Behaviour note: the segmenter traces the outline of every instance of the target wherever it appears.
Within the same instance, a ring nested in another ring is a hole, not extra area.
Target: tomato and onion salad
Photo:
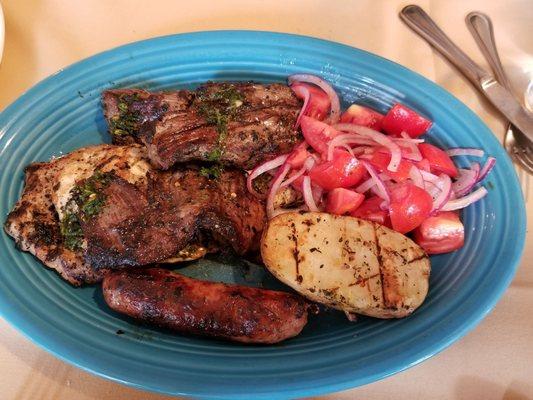
[[[281,155],[258,166],[248,174],[247,185],[249,192],[265,200],[268,218],[295,210],[321,211],[341,215],[350,215],[382,224],[402,233],[412,233],[412,238],[430,254],[437,254],[456,250],[464,244],[464,228],[457,211],[483,198],[488,193],[484,186],[478,186],[494,166],[496,160],[489,156],[483,166],[473,161],[468,168],[458,168],[451,157],[458,156],[484,157],[484,150],[472,148],[453,148],[445,150],[425,141],[421,136],[427,133],[432,125],[431,121],[403,104],[397,103],[385,114],[358,104],[352,104],[342,113],[339,98],[332,86],[320,77],[307,74],[289,76],[288,82],[295,95],[304,102],[295,125],[301,130],[304,139],[288,154]],[[295,209],[275,208],[275,199],[278,192],[288,185],[301,192],[305,204]],[[268,194],[262,195],[254,189],[253,180],[265,173],[272,175]]]

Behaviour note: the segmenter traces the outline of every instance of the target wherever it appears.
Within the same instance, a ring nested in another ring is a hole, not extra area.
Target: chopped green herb
[[[224,145],[227,135],[227,128],[228,124],[236,115],[239,107],[243,105],[244,96],[236,89],[235,85],[229,84],[224,84],[219,87],[217,91],[210,92],[206,89],[198,93],[198,104],[197,108],[199,112],[205,119],[207,123],[215,126],[218,133],[217,148],[208,155],[208,161],[218,161],[221,157],[224,151]]]
[[[223,167],[219,164],[215,164],[209,167],[203,167],[199,170],[201,175],[210,179],[218,179],[223,171]]]
[[[63,237],[65,246],[74,251],[81,250],[83,242],[83,232],[81,226],[81,222],[97,215],[105,203],[105,197],[101,191],[110,183],[112,173],[103,173],[97,170],[93,175],[82,183],[73,187],[70,192],[71,197],[63,209],[64,213],[64,217],[61,221],[61,233]]]
[[[71,250],[76,251],[81,250],[83,241],[83,233],[81,227],[80,222],[77,215],[73,213],[66,213],[61,221],[60,228],[61,234],[63,237],[65,247]]]
[[[139,100],[138,94],[130,95],[119,95],[117,107],[120,113],[111,118],[110,125],[110,131],[112,135],[120,136],[129,135],[133,135],[138,128],[138,123],[140,122],[141,118],[138,112],[131,110],[130,105],[135,101]]]

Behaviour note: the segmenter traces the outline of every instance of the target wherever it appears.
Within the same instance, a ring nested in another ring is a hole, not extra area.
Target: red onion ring
[[[302,116],[306,113],[309,103],[311,95],[310,91],[309,91],[308,87],[304,86],[300,86],[300,88],[304,97],[304,101],[301,109],[298,116],[295,124],[295,128],[299,127]]]
[[[451,148],[445,151],[449,156],[468,156],[483,157],[484,155],[484,151],[480,149],[472,148]]]
[[[311,212],[312,211],[319,211],[319,209],[316,204],[315,201],[311,187],[311,181],[309,176],[304,176],[303,183],[303,194],[305,203]]]
[[[423,170],[419,169],[424,181],[428,181],[434,183],[439,179],[439,177],[433,174]]]
[[[440,193],[434,198],[432,210],[433,213],[438,212],[449,200],[451,193],[452,184],[451,180],[449,176],[444,174],[439,175],[439,180],[436,184],[440,191]]]
[[[262,174],[273,169],[277,168],[283,164],[287,159],[289,155],[285,154],[277,157],[272,160],[267,161],[253,169],[249,174],[247,178],[247,188],[250,193],[259,198],[264,199],[266,196],[259,193],[253,188],[253,180]]]
[[[451,211],[464,208],[473,203],[479,200],[488,194],[488,192],[483,186],[463,197],[449,201],[443,206],[441,210],[446,211]]]
[[[410,179],[412,180],[414,184],[420,188],[425,189],[425,187],[424,180],[420,171],[417,167],[413,165],[410,170],[409,175]]]
[[[383,182],[375,170],[368,162],[363,160],[362,163],[367,170],[371,177],[374,181],[377,193],[376,194],[384,200],[390,203],[390,197],[386,188]]]
[[[313,157],[309,156],[305,161],[303,166],[297,172],[297,173],[281,183],[279,188],[282,188],[291,184],[292,183],[313,167],[315,163],[315,159]]]
[[[496,160],[494,157],[488,157],[486,162],[479,173],[479,178],[478,176],[477,182],[478,182],[482,181],[493,168],[495,166]]]
[[[271,185],[270,189],[268,193],[266,207],[267,211],[267,215],[269,219],[274,215],[275,211],[274,207],[274,203],[275,197],[283,180],[291,168],[289,164],[284,164],[282,168],[278,170],[278,172]]]
[[[340,118],[340,102],[339,98],[337,94],[331,85],[319,77],[314,75],[308,74],[295,74],[288,77],[289,86],[296,82],[301,82],[310,83],[315,85],[319,87],[326,93],[330,100],[331,105],[330,108],[330,113],[328,118],[328,122],[332,124],[337,122]]]
[[[356,125],[354,124],[342,123],[334,126],[337,129],[343,131],[354,132],[366,137],[370,138],[377,143],[386,147],[390,150],[391,155],[391,159],[387,169],[392,172],[397,172],[402,156],[400,147],[390,138],[382,133],[363,126]]]
[[[374,145],[374,142],[359,135],[353,134],[342,134],[337,136],[330,140],[328,144],[327,155],[327,160],[330,161],[333,159],[334,148],[338,147],[343,146],[349,143],[351,144],[364,145]]]
[[[452,189],[457,197],[461,197],[465,195],[470,192],[472,188],[478,181],[480,171],[480,167],[478,163],[473,163],[470,169],[458,169],[459,174],[457,179],[452,185]]]

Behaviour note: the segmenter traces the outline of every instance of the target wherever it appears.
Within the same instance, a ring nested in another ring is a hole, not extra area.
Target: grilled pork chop
[[[102,95],[104,111],[114,143],[128,143],[137,142],[146,145],[151,163],[159,169],[168,169],[177,162],[198,161],[216,161],[250,170],[259,163],[282,153],[290,151],[300,137],[294,126],[301,104],[289,87],[280,84],[230,83],[210,83],[194,91],[184,90],[166,93],[152,93],[137,89],[107,90]]]
[[[169,171],[152,171],[148,176],[147,190],[141,189],[119,177],[110,176],[100,191],[107,200],[101,210],[96,216],[86,219],[81,225],[84,237],[87,241],[86,260],[95,268],[114,268],[152,264],[167,259],[190,243],[203,243],[212,241],[230,246],[236,253],[243,254],[258,247],[258,241],[265,222],[265,214],[262,204],[247,192],[243,172],[236,170],[224,170],[218,179],[211,179],[203,175],[201,169],[191,167]]]
[[[33,163],[26,168],[25,186],[21,197],[8,217],[5,224],[5,231],[13,237],[20,248],[33,254],[48,267],[57,271],[63,279],[76,286],[98,282],[106,272],[106,269],[94,270],[84,260],[80,252],[72,249],[68,242],[73,240],[72,236],[65,236],[65,226],[61,227],[60,218],[63,213],[63,208],[76,181],[91,176],[97,167],[104,170],[114,169],[117,175],[136,183],[143,178],[143,169],[150,166],[144,160],[145,150],[137,145],[120,147],[107,145],[100,145],[84,148],[49,162]]]

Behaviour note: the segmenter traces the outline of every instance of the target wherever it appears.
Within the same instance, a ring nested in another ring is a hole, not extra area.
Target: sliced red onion
[[[472,148],[451,148],[445,151],[450,156],[468,156],[483,157],[484,155],[484,151],[480,149]]]
[[[258,198],[265,198],[265,196],[257,192],[253,187],[253,180],[262,174],[268,171],[275,169],[284,164],[288,157],[288,153],[277,157],[258,166],[250,172],[247,178],[247,185],[248,191]]]
[[[477,180],[478,182],[482,181],[493,168],[495,166],[496,160],[494,157],[488,157],[486,162],[480,172]]]
[[[287,179],[280,184],[280,188],[282,188],[291,184],[292,183],[313,167],[315,163],[315,159],[313,157],[309,156],[305,161],[303,166],[297,172],[297,173]]]
[[[309,91],[308,87],[301,85],[299,88],[300,91],[301,89],[301,93],[304,97],[304,101],[301,109],[298,116],[295,124],[295,128],[298,128],[300,124],[301,119],[306,113],[309,103],[311,95],[310,91]]]
[[[419,169],[424,181],[428,181],[434,183],[437,181],[438,181],[439,177],[438,176],[428,172],[421,169]]]
[[[285,177],[290,170],[290,165],[284,164],[282,168],[279,169],[277,174],[272,183],[267,197],[267,202],[266,206],[267,212],[268,219],[272,218],[275,212],[274,207],[274,203],[276,195]]]
[[[369,190],[374,186],[375,186],[375,182],[373,178],[371,177],[355,188],[355,191],[359,193],[364,193]]]
[[[311,212],[312,211],[319,211],[314,199],[312,190],[311,185],[311,181],[309,176],[305,176],[303,180],[303,194],[305,203]]]
[[[424,139],[416,138],[412,138],[404,131],[402,131],[401,134],[401,138],[394,138],[393,140],[397,141],[395,142],[406,143],[414,143],[418,144],[420,143],[424,143],[425,141]]]
[[[424,180],[420,171],[417,167],[413,165],[410,170],[409,175],[414,184],[420,188],[425,189],[425,187]]]
[[[335,137],[328,143],[327,158],[328,161],[332,160],[335,147],[343,146],[349,143],[351,144],[364,145],[372,145],[376,144],[373,141],[356,134],[342,134]]]
[[[310,83],[315,85],[321,88],[328,96],[331,104],[330,109],[330,114],[328,118],[328,122],[332,124],[337,122],[340,118],[340,102],[339,98],[337,94],[331,85],[319,77],[314,75],[308,74],[295,74],[288,77],[289,86],[290,85],[296,82],[301,82]]]
[[[371,177],[374,181],[376,189],[376,194],[384,200],[390,203],[390,197],[386,188],[383,182],[375,170],[368,162],[363,160],[362,163],[367,170]]]
[[[458,169],[459,174],[456,181],[452,185],[452,189],[457,197],[461,197],[465,195],[470,192],[472,188],[478,181],[480,171],[480,167],[478,163],[473,163],[470,169]]]
[[[366,127],[347,123],[335,124],[335,128],[343,131],[354,132],[366,137],[370,138],[377,143],[383,146],[387,147],[391,154],[391,159],[387,169],[392,172],[397,172],[402,157],[401,153],[401,149],[392,139],[385,135],[380,132],[371,129]]]
[[[442,173],[439,177],[439,181],[436,182],[436,185],[440,191],[440,192],[434,199],[433,203],[432,212],[438,212],[449,200],[451,193],[452,184],[451,180],[449,176]]]
[[[473,203],[479,200],[487,195],[488,191],[483,186],[463,197],[448,201],[442,208],[441,210],[446,211],[451,211],[460,209],[464,208]]]

